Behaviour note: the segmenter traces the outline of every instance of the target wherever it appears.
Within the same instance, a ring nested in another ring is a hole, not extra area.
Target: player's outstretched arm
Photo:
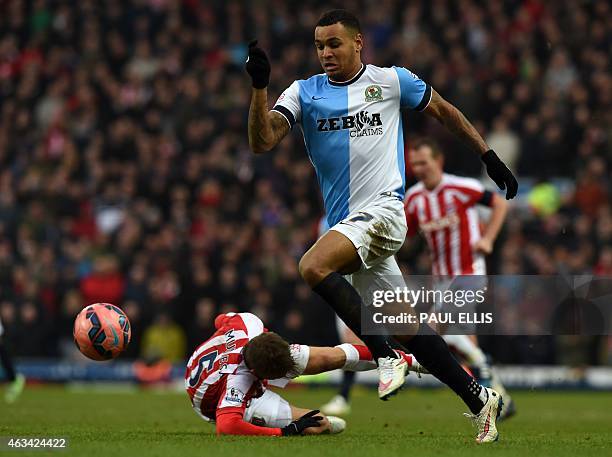
[[[296,374],[312,375],[334,370],[338,369],[342,369],[350,371],[367,371],[376,369],[377,365],[373,358],[371,353],[367,347],[363,345],[345,343],[334,347],[318,347],[310,346],[309,351],[308,362],[302,372]],[[407,354],[402,351],[396,351],[408,362],[409,370],[422,373],[427,373],[411,354]]]
[[[487,172],[491,178],[501,190],[507,189],[506,195],[506,199],[512,199],[516,195],[518,188],[518,183],[512,173],[499,158],[492,149],[489,149],[486,143],[476,129],[461,112],[461,111],[441,97],[436,91],[432,89],[432,98],[425,112],[436,119],[471,148],[479,153],[487,168]]]
[[[301,435],[310,428],[310,433],[316,433],[315,429],[328,424],[324,417],[319,415],[319,410],[314,410],[309,412],[294,420],[286,426],[281,428],[275,427],[268,427],[255,425],[244,421],[243,413],[235,411],[225,412],[218,410],[216,418],[216,429],[218,435],[250,435],[255,436],[259,435],[274,436],[292,436]]]
[[[249,43],[249,53],[246,65],[246,70],[251,77],[253,88],[248,120],[248,130],[249,144],[254,153],[262,153],[268,151],[278,144],[291,128],[285,118],[280,114],[268,111],[267,89],[270,73],[270,64],[265,52],[257,46],[257,39]]]
[[[222,410],[218,410],[216,417],[216,430],[218,435],[257,435],[278,436],[282,436],[282,430],[278,428],[265,427],[252,424],[243,420],[243,413],[234,411],[226,412]]]
[[[303,374],[310,375],[322,373],[338,369],[344,368],[347,360],[347,355],[346,351],[339,347],[317,347],[311,346],[309,349],[309,355],[308,362],[304,370]],[[370,360],[366,361],[366,365],[372,365],[367,369],[375,369],[376,365],[370,356]]]

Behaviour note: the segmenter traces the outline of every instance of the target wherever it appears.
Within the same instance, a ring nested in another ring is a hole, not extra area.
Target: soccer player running
[[[507,189],[506,199],[515,197],[518,185],[512,174],[458,109],[447,102],[430,86],[408,70],[401,67],[383,68],[361,62],[363,39],[357,18],[345,10],[333,10],[323,15],[316,24],[314,42],[324,73],[296,81],[280,95],[275,106],[269,111],[267,95],[270,73],[270,63],[264,51],[254,42],[250,43],[246,69],[252,80],[253,88],[248,123],[249,142],[254,153],[263,153],[275,147],[297,122],[301,126],[308,155],[315,168],[322,193],[330,230],[304,254],[299,265],[301,275],[314,291],[322,297],[371,350],[379,366],[379,398],[386,399],[401,388],[407,369],[405,361],[396,356],[385,335],[362,335],[360,322],[362,305],[370,301],[365,291],[374,287],[382,290],[405,286],[394,255],[404,242],[407,229],[403,207],[405,189],[401,108],[422,111],[438,120],[479,154],[487,167],[487,172],[500,188]],[[460,367],[450,352],[444,340],[427,325],[420,325],[411,334],[396,337],[429,372],[453,389],[469,407],[478,426],[477,442],[495,441],[498,435],[494,421],[502,403],[500,394],[480,385]]]
[[[188,362],[185,374],[185,387],[195,412],[206,421],[216,423],[217,434],[287,436],[304,434],[341,433],[346,427],[346,422],[338,417],[319,415],[319,411],[313,411],[292,406],[278,394],[268,389],[268,385],[283,387],[292,379],[303,374],[315,374],[337,369],[364,371],[375,369],[376,365],[369,350],[363,345],[342,344],[335,347],[312,347],[296,344],[291,345],[275,333],[267,331],[259,318],[252,313],[228,313],[217,316],[215,320],[215,333],[195,350]],[[412,371],[423,372],[419,364],[410,354],[399,353]]]
[[[406,191],[405,207],[409,236],[415,236],[419,228],[427,242],[432,260],[432,273],[440,290],[485,290],[487,286],[485,255],[490,254],[507,212],[507,202],[498,195],[486,190],[480,182],[475,179],[443,173],[444,155],[437,142],[429,138],[422,138],[412,145],[410,157],[411,168],[419,182]],[[473,324],[452,324],[438,329],[447,343],[457,351],[473,370],[479,383],[488,387],[492,387],[503,396],[504,405],[500,418],[504,418],[514,413],[514,404],[488,362],[486,355],[478,345]],[[489,220],[482,234],[476,205],[483,205],[492,209]],[[461,311],[475,311],[463,307]]]

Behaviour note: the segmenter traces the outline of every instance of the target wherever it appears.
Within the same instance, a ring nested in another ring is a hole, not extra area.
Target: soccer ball
[[[116,306],[106,303],[96,303],[86,307],[76,316],[73,333],[75,343],[80,352],[91,359],[100,361],[115,358],[128,347],[131,336],[131,329],[129,320],[123,311]]]

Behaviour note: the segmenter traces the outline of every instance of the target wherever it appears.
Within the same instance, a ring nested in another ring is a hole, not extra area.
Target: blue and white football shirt
[[[421,111],[425,109],[431,100],[431,87],[407,69],[399,67],[383,68],[372,65],[364,65],[359,73],[347,82],[333,82],[324,74],[315,75],[306,80],[298,80],[283,92],[272,110],[284,115],[291,127],[298,122],[302,128],[307,152],[315,168],[322,193],[329,226],[333,226],[353,212],[361,209],[385,192],[392,192],[403,200],[405,183],[404,144],[400,109],[405,108]]]

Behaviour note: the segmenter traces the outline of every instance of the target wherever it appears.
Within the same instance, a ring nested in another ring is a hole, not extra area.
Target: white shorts
[[[362,269],[350,275],[345,276],[348,281],[356,289],[363,301],[364,305],[371,307],[375,291],[381,291],[403,289],[406,285],[400,269],[394,256],[390,256],[371,268],[367,269]]]
[[[354,286],[366,306],[371,306],[373,298],[373,293],[378,290],[392,290],[405,287],[405,282],[394,255],[404,243],[407,231],[407,226],[403,203],[397,196],[385,194],[361,210],[353,213],[330,229],[340,232],[348,238],[356,248],[363,265],[360,270],[350,275],[346,275],[346,279]]]
[[[249,405],[245,411],[244,420],[255,425],[274,428],[287,426],[292,420],[291,408],[288,402],[276,393],[270,390],[265,390],[262,396],[251,399]]]
[[[387,195],[380,195],[379,198],[361,210],[353,212],[346,218],[330,228],[345,235],[355,247],[365,269],[369,269],[391,257],[400,249],[404,242],[407,231],[407,226],[403,203],[397,196]]]

